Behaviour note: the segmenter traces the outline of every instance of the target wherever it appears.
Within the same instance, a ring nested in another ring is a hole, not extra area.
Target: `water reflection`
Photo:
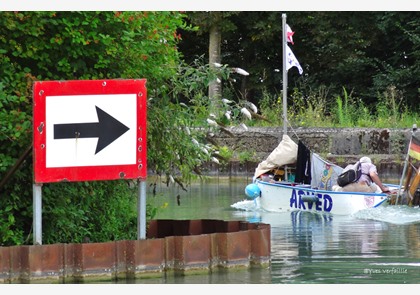
[[[395,225],[380,221],[359,219],[354,217],[324,215],[307,212],[291,212],[278,215],[261,213],[261,221],[272,225],[272,283],[396,283],[418,283],[420,270],[419,255],[419,224]]]
[[[271,266],[267,269],[255,269],[233,272],[217,272],[207,275],[176,277],[167,277],[158,282],[163,283],[187,283],[191,284],[210,283],[249,283],[272,284],[321,283],[325,284],[348,283],[367,283],[371,284],[386,283],[418,283],[420,276],[420,209],[394,206],[366,210],[353,216],[336,216],[307,212],[270,213],[259,209],[257,202],[245,200],[244,189],[248,180],[231,182],[203,183],[191,186],[189,192],[172,191],[168,188],[164,188],[161,194],[152,200],[158,204],[167,202],[167,207],[158,212],[157,219],[179,219],[210,218],[228,220],[245,220],[251,222],[263,222],[271,225]],[[181,202],[177,203],[174,196],[180,194]]]

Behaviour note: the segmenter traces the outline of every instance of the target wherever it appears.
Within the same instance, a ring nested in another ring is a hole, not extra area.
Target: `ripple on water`
[[[416,223],[420,223],[420,207],[410,207],[402,205],[400,206],[383,206],[376,208],[371,208],[364,210],[362,210],[354,214],[354,217],[362,219],[368,219],[386,222],[399,225],[409,224]]]

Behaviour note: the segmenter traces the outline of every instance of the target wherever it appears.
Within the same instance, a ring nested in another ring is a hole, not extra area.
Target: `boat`
[[[286,53],[291,51],[285,49],[288,41],[286,33],[287,32],[286,15],[283,15],[283,131],[282,139],[279,144],[264,161],[259,164],[255,171],[252,182],[246,186],[245,193],[248,199],[254,200],[258,207],[268,212],[306,211],[339,215],[351,215],[361,210],[383,206],[401,204],[414,205],[420,202],[420,169],[416,169],[414,160],[420,160],[420,142],[414,134],[417,128],[414,124],[402,177],[399,184],[383,183],[390,189],[389,193],[377,192],[373,193],[344,191],[337,184],[337,178],[345,169],[324,159],[318,154],[312,151],[299,139],[296,144],[287,133],[287,82]],[[417,154],[411,152],[415,146]]]
[[[257,167],[254,174],[252,183],[246,186],[245,193],[248,198],[254,200],[259,208],[269,212],[306,211],[339,215],[351,215],[361,210],[389,204],[390,197],[398,192],[400,186],[395,184],[384,184],[389,188],[391,193],[374,193],[341,191],[337,183],[337,177],[343,172],[344,168],[325,160],[315,152],[310,152],[309,160],[305,157],[301,157],[300,147],[304,146],[300,141],[297,145],[288,135],[283,135],[283,139],[275,150],[263,161]],[[307,168],[302,174],[302,160]]]

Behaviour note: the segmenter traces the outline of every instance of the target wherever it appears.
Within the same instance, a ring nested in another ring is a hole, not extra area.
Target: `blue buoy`
[[[245,193],[248,198],[252,200],[253,200],[260,196],[261,192],[258,186],[254,183],[247,185],[245,189]]]

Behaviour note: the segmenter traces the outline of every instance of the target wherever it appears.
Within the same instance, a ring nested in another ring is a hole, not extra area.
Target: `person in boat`
[[[390,193],[389,188],[383,184],[377,172],[377,168],[372,162],[372,161],[369,157],[363,156],[365,157],[360,158],[359,162],[361,163],[361,169],[362,173],[358,181],[349,184],[341,188],[342,191],[367,192],[374,193]]]

